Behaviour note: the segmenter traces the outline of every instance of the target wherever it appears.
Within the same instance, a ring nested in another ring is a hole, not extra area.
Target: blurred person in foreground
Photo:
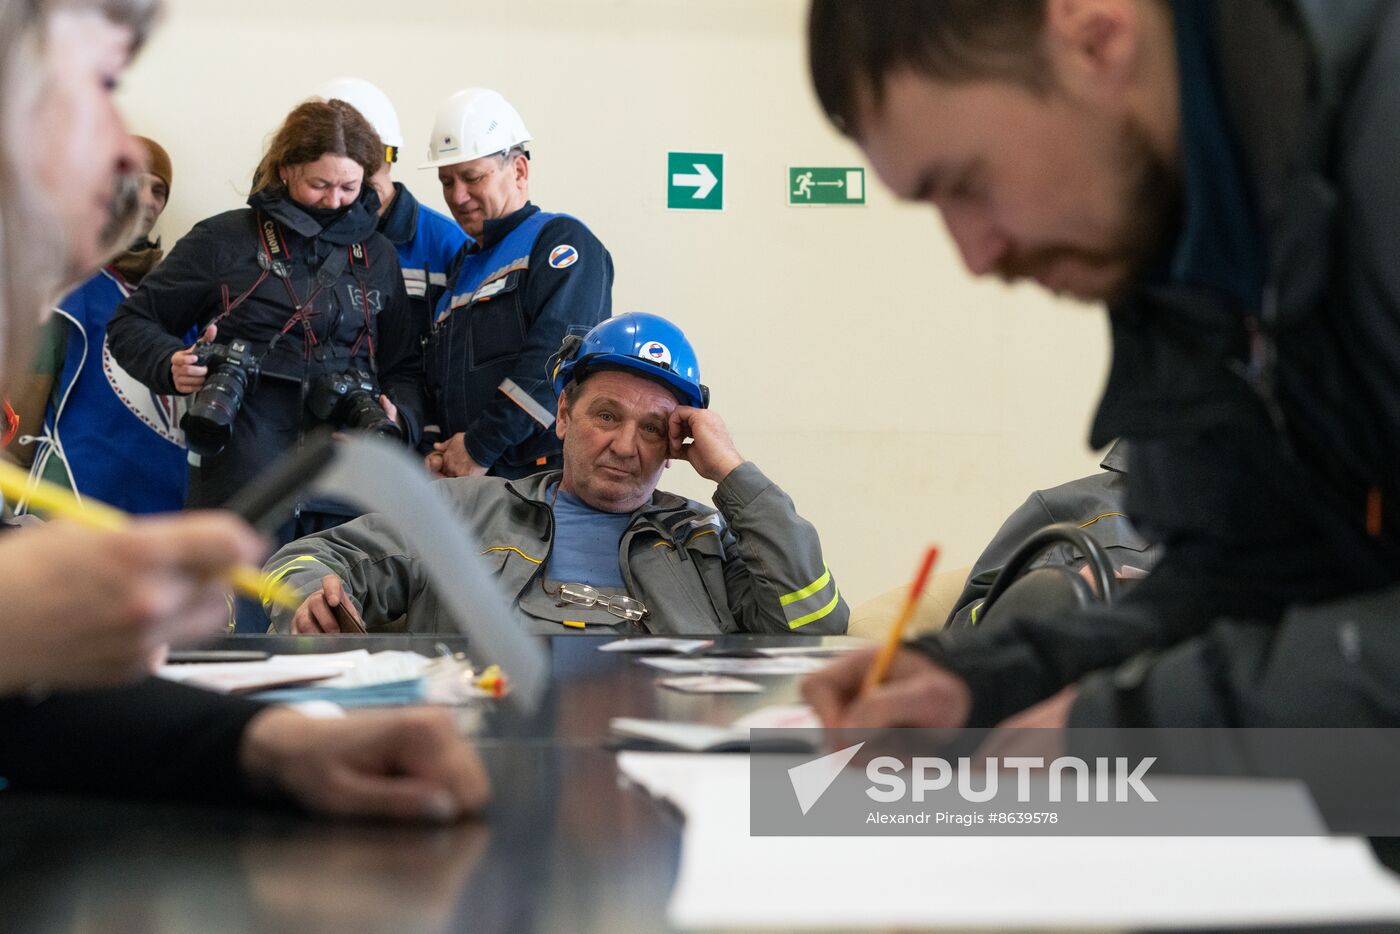
[[[0,772],[11,790],[60,790],[226,802],[265,796],[287,798],[321,812],[446,820],[481,807],[487,794],[484,772],[445,715],[421,711],[339,719],[312,719],[297,712],[142,678],[160,644],[214,634],[225,621],[225,576],[233,565],[259,561],[265,546],[237,518],[215,512],[135,521],[122,532],[99,532],[61,522],[0,533],[0,559],[6,570],[5,602],[0,610]],[[157,6],[149,0],[2,0],[0,12],[0,339],[4,377],[24,371],[45,312],[64,288],[84,279],[127,242],[136,210],[135,177],[141,155],[110,100],[121,74],[149,31]]]
[[[897,195],[938,210],[969,271],[1108,303],[1113,361],[1089,440],[1097,447],[1118,436],[1130,442],[1126,511],[1142,534],[1163,547],[1162,561],[1123,600],[1108,608],[937,634],[905,647],[879,690],[859,691],[869,656],[850,657],[806,682],[805,693],[829,726],[1363,727],[1400,725],[1400,469],[1400,265],[1393,260],[1400,201],[1396,126],[1400,116],[1400,2],[1376,0],[1328,4],[1258,0],[889,0],[876,5],[814,0],[810,21],[810,67],[823,108]]]

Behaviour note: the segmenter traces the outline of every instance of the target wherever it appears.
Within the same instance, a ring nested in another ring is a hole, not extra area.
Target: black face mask
[[[328,227],[343,216],[354,206],[355,202],[351,202],[338,208],[323,208],[310,206],[298,203],[298,208],[324,228]]]

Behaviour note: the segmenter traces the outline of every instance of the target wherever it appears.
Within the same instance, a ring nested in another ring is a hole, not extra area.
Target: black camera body
[[[312,385],[307,398],[307,407],[313,416],[338,428],[370,432],[389,438],[399,439],[402,435],[399,426],[386,416],[379,403],[380,390],[373,376],[360,369],[351,369],[343,372],[322,374]]]
[[[180,421],[189,449],[202,457],[217,454],[226,446],[232,435],[233,423],[249,389],[255,386],[259,373],[259,360],[245,341],[236,338],[227,344],[199,342],[193,347],[197,364],[209,368],[206,384],[193,395],[188,410]]]

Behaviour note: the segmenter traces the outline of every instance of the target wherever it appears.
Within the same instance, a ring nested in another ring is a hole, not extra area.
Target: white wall
[[[858,152],[824,123],[805,75],[805,0],[410,0],[402,3],[169,0],[169,16],[124,85],[122,96],[133,129],[164,142],[176,165],[172,202],[160,228],[170,242],[200,218],[241,204],[262,144],[290,106],[327,78],[350,74],[376,81],[396,102],[407,141],[396,176],[427,204],[442,206],[434,174],[417,170],[438,101],[461,86],[494,86],[517,106],[534,134],[534,201],[582,217],[609,247],[616,263],[615,311],[650,310],[677,320],[696,343],[705,376],[741,450],[784,486],[823,534],[828,561],[854,604],[906,581],[925,542],[942,543],[945,568],[970,563],[1005,515],[1031,491],[1092,472],[1098,460],[1085,449],[1088,419],[1105,370],[1105,322],[1097,310],[1052,300],[1033,289],[970,280],[929,208],[895,204],[871,176],[866,207],[788,208],[784,199],[786,165],[862,165]],[[713,215],[665,211],[665,161],[668,148],[727,152],[727,210]],[[680,464],[664,480],[678,492],[709,495],[705,484]]]

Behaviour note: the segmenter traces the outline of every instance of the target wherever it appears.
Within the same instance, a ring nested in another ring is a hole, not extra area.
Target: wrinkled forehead
[[[668,417],[680,404],[669,388],[661,383],[625,370],[602,369],[591,373],[582,386],[579,403],[586,406],[602,400],[620,405],[632,415],[639,417],[650,415]]]

